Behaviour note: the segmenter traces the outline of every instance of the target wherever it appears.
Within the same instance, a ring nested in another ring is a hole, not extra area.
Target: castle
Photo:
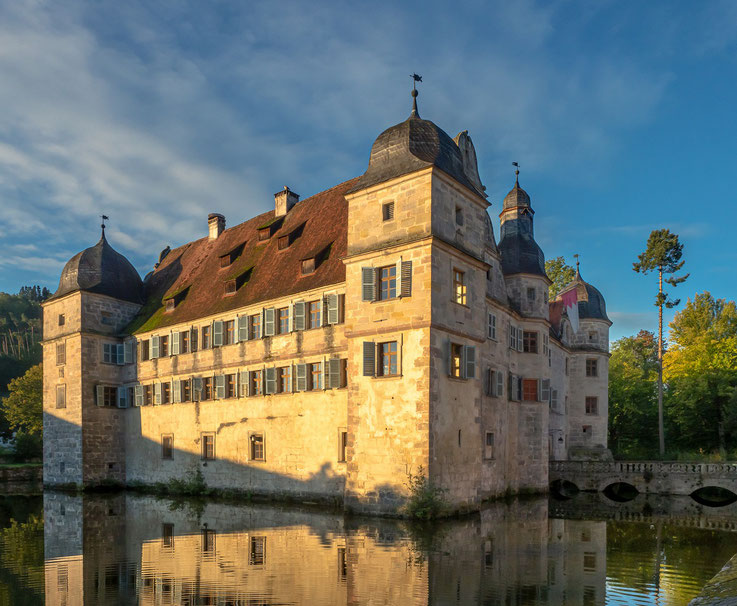
[[[567,312],[561,296],[549,302],[543,252],[534,239],[531,197],[516,182],[500,207],[500,236],[497,243],[472,141],[465,130],[453,140],[433,122],[420,118],[415,90],[410,118],[382,132],[373,144],[366,173],[304,200],[286,187],[275,195],[274,209],[226,230],[224,216],[210,213],[205,237],[162,253],[153,271],[142,281],[136,270],[105,239],[74,256],[64,267],[57,292],[44,303],[44,481],[45,485],[151,484],[200,475],[210,487],[307,500],[334,500],[357,512],[396,512],[407,498],[407,476],[421,472],[442,489],[449,504],[462,510],[504,493],[548,490],[548,461],[601,456],[606,451],[608,394],[608,319],[602,294],[578,275],[562,294],[576,293],[578,322]]]

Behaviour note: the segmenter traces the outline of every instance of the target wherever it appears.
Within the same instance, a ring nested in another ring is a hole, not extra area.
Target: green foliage
[[[186,476],[182,478],[176,478],[169,481],[165,486],[164,492],[167,494],[186,496],[204,496],[210,494],[210,490],[205,481],[201,471],[198,467],[196,470],[192,471]]]
[[[0,577],[4,577],[13,584],[14,596],[7,604],[37,603],[36,598],[43,599],[44,575],[44,527],[43,516],[33,513],[28,516],[26,521],[22,522],[12,519],[8,527],[0,529]],[[13,576],[8,578],[8,572]]]
[[[47,289],[36,286],[22,288],[20,293],[16,295],[0,292],[0,381],[5,373],[2,367],[6,363],[5,358],[36,363],[41,362],[41,351],[40,342],[42,334],[40,301],[44,300],[49,294]],[[1,382],[0,391],[2,391],[8,380],[18,375],[10,375],[7,380]]]
[[[405,506],[404,512],[408,517],[421,520],[429,520],[438,517],[444,513],[447,508],[443,495],[445,490],[437,486],[426,476],[423,466],[419,466],[416,474],[408,473],[408,480],[406,484],[410,492],[410,496]]]
[[[5,416],[12,430],[21,431],[27,434],[39,436],[42,434],[43,424],[42,418],[43,410],[43,380],[41,364],[37,364],[29,369],[24,375],[12,380],[9,385],[9,395],[0,402],[0,415]]]
[[[14,459],[18,462],[23,462],[35,459],[39,459],[42,457],[43,447],[41,435],[27,433],[24,431],[20,431],[15,435],[14,446],[15,446]]]
[[[558,294],[568,284],[573,281],[576,275],[576,270],[571,266],[566,263],[563,255],[555,258],[550,259],[545,262],[545,270],[552,283],[549,287],[549,300],[553,301]]]
[[[621,338],[612,345],[609,366],[609,445],[616,456],[624,456],[628,458],[651,458],[657,451],[657,446],[652,439],[652,433],[657,424],[657,353],[654,335],[647,331],[641,331],[635,336]]]
[[[674,287],[682,283],[688,278],[689,274],[678,276],[673,275],[682,269],[685,261],[681,260],[683,249],[683,245],[679,242],[678,235],[672,233],[667,229],[653,230],[648,239],[646,251],[638,256],[638,262],[633,263],[633,270],[639,273],[647,274],[656,270],[662,275],[671,275],[665,281]],[[675,307],[680,303],[680,299],[670,300],[667,293],[659,291],[656,299],[655,306],[660,307],[664,305],[668,308]]]

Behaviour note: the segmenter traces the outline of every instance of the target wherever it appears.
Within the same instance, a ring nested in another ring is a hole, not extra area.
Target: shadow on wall
[[[191,449],[176,448],[177,439],[167,448],[163,441],[157,442],[140,434],[128,440],[126,461],[114,460],[85,461],[85,465],[101,469],[102,485],[118,483],[122,470],[128,487],[154,487],[161,492],[197,494],[208,490],[231,491],[250,497],[327,503],[338,505],[344,502],[346,483],[345,464],[324,460],[311,472],[305,472],[306,464],[299,460],[289,460],[295,454],[285,453],[272,456],[267,450],[264,461],[252,461],[251,428],[245,418],[240,422],[223,424],[218,431],[203,434],[191,443]],[[79,463],[75,461],[75,451],[71,449],[66,460],[60,454],[60,449],[56,449],[52,458],[44,463],[44,484],[49,487],[77,484]],[[400,494],[401,486],[378,486],[375,491],[359,498],[352,496],[349,503],[357,510],[379,509],[384,511],[395,510],[404,503],[404,496]],[[140,428],[140,409],[99,409],[109,414],[125,415],[130,433],[131,424]],[[54,417],[54,424],[59,434],[70,435],[73,430],[79,435],[78,426]],[[235,452],[242,461],[218,457],[218,442],[228,440],[227,452]],[[275,464],[287,469],[284,473],[273,471],[265,467]],[[205,434],[215,440],[212,451],[205,442]],[[188,406],[197,404],[177,404],[165,406]],[[214,452],[214,459],[207,456],[210,452]]]

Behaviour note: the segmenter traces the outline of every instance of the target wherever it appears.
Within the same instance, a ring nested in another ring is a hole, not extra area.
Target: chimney
[[[208,216],[209,240],[214,240],[218,238],[220,234],[224,231],[225,227],[225,217],[218,213],[210,213]]]
[[[275,203],[275,216],[277,217],[286,215],[291,208],[299,201],[299,195],[293,192],[285,185],[284,189],[274,195]]]

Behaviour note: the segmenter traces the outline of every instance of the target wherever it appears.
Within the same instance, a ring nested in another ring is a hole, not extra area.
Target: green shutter
[[[215,383],[216,391],[215,395],[216,399],[225,399],[225,375],[216,375],[215,378]]]
[[[264,336],[273,336],[275,333],[275,308],[268,308],[264,310],[264,323],[263,332]]]
[[[153,359],[159,357],[160,347],[160,339],[158,335],[156,335],[151,337],[151,358]]]
[[[412,284],[412,261],[401,261],[401,267],[400,280],[401,284],[400,297],[407,297],[411,296]]]
[[[250,384],[248,371],[241,371],[239,374],[239,397],[245,397],[249,395]]]
[[[307,364],[301,363],[296,365],[296,391],[307,391]]]
[[[156,383],[154,386],[154,404],[157,405],[161,405],[162,401],[162,387],[161,383]]]
[[[200,401],[201,399],[203,387],[203,379],[200,377],[192,377],[192,396],[194,401]]]
[[[213,332],[212,345],[214,347],[218,347],[223,346],[223,341],[224,333],[223,335],[224,325],[223,321],[219,320],[213,322],[212,334]]]
[[[128,394],[126,386],[119,386],[117,389],[117,396],[118,408],[128,408],[128,400],[127,396]]]
[[[328,360],[328,388],[333,389],[337,389],[341,387],[341,360],[338,358],[335,358]]]
[[[137,385],[134,387],[135,397],[135,403],[134,401],[135,406],[139,407],[143,406],[143,385]]]
[[[238,329],[237,333],[239,341],[247,341],[249,337],[248,332],[248,315],[242,315],[238,317]]]
[[[302,300],[293,304],[293,331],[301,331],[305,330],[305,304]]]
[[[180,403],[182,400],[182,396],[181,398],[182,392],[181,381],[177,379],[173,381],[172,386],[172,403]]]
[[[273,367],[264,369],[264,375],[265,379],[264,384],[264,392],[267,394],[274,394],[276,391],[276,369]]]
[[[331,294],[327,296],[327,324],[337,324],[339,321],[339,296],[336,294]]]
[[[134,348],[135,341],[133,340],[127,340],[124,344],[124,364],[133,364]]]
[[[362,270],[362,301],[375,301],[376,279],[376,274],[374,268],[368,267],[364,267]]]
[[[367,376],[371,377],[375,376],[375,344],[372,342],[363,342],[363,376]],[[326,367],[326,371],[330,371]]]
[[[104,405],[104,386],[102,385],[97,385],[96,388],[96,405],[100,407]]]
[[[171,332],[171,355],[180,355],[180,332]]]
[[[465,370],[465,378],[470,379],[475,378],[475,346],[464,346]]]

